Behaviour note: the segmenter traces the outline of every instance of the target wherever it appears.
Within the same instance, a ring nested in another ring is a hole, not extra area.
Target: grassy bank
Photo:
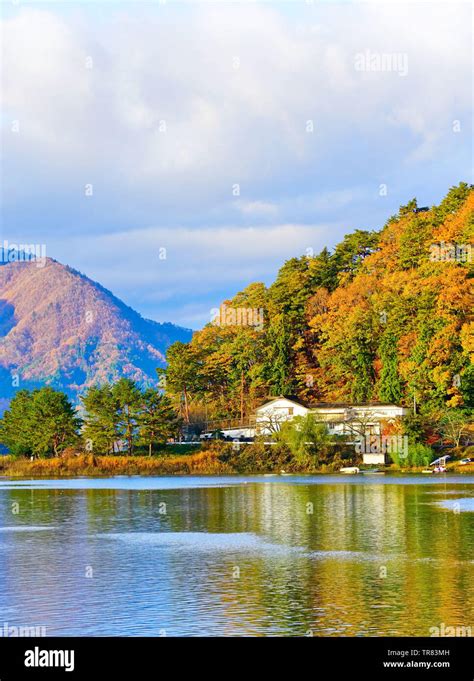
[[[143,475],[205,475],[278,473],[282,470],[291,473],[328,473],[335,472],[343,465],[353,463],[336,455],[331,461],[309,457],[295,457],[285,447],[267,446],[262,444],[246,445],[237,448],[229,444],[216,442],[205,444],[206,449],[195,453],[177,452],[163,452],[156,456],[101,456],[83,453],[36,459],[32,461],[26,458],[0,457],[0,475],[11,477],[59,477],[82,476]]]
[[[53,477],[135,475],[193,475],[204,474],[215,475],[233,472],[211,452],[204,452],[191,455],[154,457],[136,456],[132,457],[122,456],[96,456],[88,454],[71,457],[47,458],[32,461],[21,458],[15,459],[8,457],[0,457],[0,475],[19,478],[26,477]]]
[[[208,443],[205,450],[190,454],[165,453],[157,456],[99,456],[83,453],[51,458],[42,458],[32,461],[26,458],[0,457],[0,476],[19,478],[42,477],[46,478],[84,476],[92,477],[122,475],[206,475],[279,473],[283,470],[288,473],[311,474],[329,474],[338,472],[342,466],[359,465],[359,460],[342,452],[334,454],[330,458],[305,456],[295,457],[284,447],[256,444],[235,448],[231,445],[222,443]],[[420,474],[424,467],[400,467],[394,464],[386,468],[387,472],[396,473]],[[474,464],[461,466],[455,461],[448,464],[448,471],[463,474],[474,474]]]

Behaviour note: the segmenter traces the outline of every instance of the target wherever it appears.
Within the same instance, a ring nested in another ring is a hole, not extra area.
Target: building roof
[[[355,403],[343,402],[339,402],[335,403],[325,402],[313,403],[309,405],[309,409],[322,408],[345,408],[368,407],[397,407],[401,406],[391,403],[385,403],[375,401],[371,402]]]
[[[280,396],[275,396],[268,399],[256,408],[258,409],[272,402],[282,399],[293,402],[308,409],[311,408],[310,405],[294,395],[278,395]]]
[[[293,402],[310,410],[319,409],[325,409],[343,408],[347,409],[351,408],[370,407],[399,407],[401,406],[391,403],[386,403],[374,401],[358,403],[342,402],[320,402],[310,403],[303,400],[294,395],[280,395],[268,399],[257,408],[258,409],[274,401],[282,399]]]

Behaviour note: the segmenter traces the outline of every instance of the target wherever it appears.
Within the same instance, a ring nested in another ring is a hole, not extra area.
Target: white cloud
[[[245,201],[243,202],[237,202],[236,206],[243,214],[253,216],[257,215],[271,217],[275,217],[278,213],[278,206],[274,203],[267,202],[261,201]]]
[[[443,160],[436,177],[444,192],[468,165],[469,150],[471,49],[470,6],[456,3],[377,3],[295,3],[291,8],[277,4],[135,4],[131,12],[126,4],[62,6],[58,10],[23,7],[10,11],[3,23],[3,146],[5,179],[3,216],[10,240],[47,243],[49,253],[86,272],[152,315],[153,301],[170,301],[181,310],[174,316],[196,315],[211,295],[238,290],[250,281],[270,277],[285,258],[330,244],[346,230],[386,217],[415,193],[414,189],[429,186],[433,164]],[[381,71],[356,71],[354,56],[364,51],[407,55],[407,75]],[[376,191],[381,183],[389,184],[389,199],[380,199]],[[167,246],[170,260],[159,264],[157,248]],[[94,198],[84,199],[84,184],[94,184]],[[462,135],[453,135],[452,120],[462,120]],[[239,200],[231,192],[236,182],[241,186]],[[19,121],[20,133],[12,133],[12,121]]]
[[[231,296],[256,278],[271,283],[279,267],[286,259],[303,254],[307,248],[317,252],[324,247],[324,226],[283,224],[264,227],[228,227],[198,230],[186,228],[171,229],[153,228],[117,234],[102,235],[85,239],[69,238],[56,245],[54,256],[61,261],[87,262],[87,275],[105,285],[125,301],[129,301],[134,292],[140,291],[138,308],[147,313],[166,304],[171,320],[192,325],[195,315],[206,321],[211,308],[219,305],[228,290]]]
[[[256,268],[265,273],[269,272],[268,262],[279,263],[295,255],[300,255],[308,248],[315,250],[323,247],[324,227],[320,225],[299,225],[286,224],[264,227],[225,227],[213,229],[165,228],[152,228],[79,239],[75,237],[58,240],[54,255],[60,259],[66,259],[68,251],[73,254],[76,260],[88,260],[90,270],[104,270],[104,262],[110,263],[110,276],[115,287],[125,282],[129,285],[156,283],[160,281],[166,281],[165,295],[174,293],[174,287],[193,289],[194,283],[205,284],[211,288],[216,284],[234,284],[242,279],[242,270]]]
[[[447,134],[447,114],[452,110],[468,111],[469,89],[460,85],[470,72],[465,8],[455,12],[452,6],[417,4],[405,6],[361,4],[337,7],[300,7],[290,18],[280,13],[277,6],[254,5],[242,6],[204,4],[187,10],[164,6],[130,13],[110,9],[109,21],[93,23],[85,14],[63,15],[27,7],[5,21],[3,96],[8,115],[21,121],[21,135],[6,137],[7,153],[25,153],[25,144],[32,162],[48,155],[47,173],[54,175],[59,186],[95,175],[146,195],[151,191],[169,201],[225,199],[233,182],[240,182],[249,194],[267,183],[265,178],[286,176],[289,168],[328,159],[329,150],[362,131],[375,141],[402,128],[414,132],[409,155],[430,138],[432,154],[436,151],[436,141]],[[392,73],[358,73],[354,68],[354,54],[363,49],[407,53],[410,74],[404,79]],[[424,119],[422,128],[400,113],[402,109]],[[315,134],[312,138],[305,130],[306,120],[314,120]],[[248,195],[248,205],[264,200]],[[86,68],[86,58],[93,58],[93,68]]]

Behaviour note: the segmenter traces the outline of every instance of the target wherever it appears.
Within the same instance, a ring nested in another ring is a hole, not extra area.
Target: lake
[[[46,635],[190,636],[194,635],[375,636],[429,636],[433,627],[466,627],[474,625],[474,477],[468,476],[409,476],[190,477],[83,479],[18,481],[0,478],[0,626],[45,627]]]

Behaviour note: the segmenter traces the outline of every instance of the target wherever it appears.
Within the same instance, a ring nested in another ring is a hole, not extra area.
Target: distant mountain
[[[134,379],[142,385],[155,385],[157,381],[156,368],[164,366],[167,346],[176,341],[188,342],[192,335],[192,331],[169,323],[158,323],[144,318],[100,285],[77,271],[47,257],[43,262],[28,261],[4,262],[0,270],[0,401],[12,396],[18,388],[48,384],[63,390],[75,399],[84,387],[125,376]],[[19,386],[15,386],[15,375],[19,376]]]

